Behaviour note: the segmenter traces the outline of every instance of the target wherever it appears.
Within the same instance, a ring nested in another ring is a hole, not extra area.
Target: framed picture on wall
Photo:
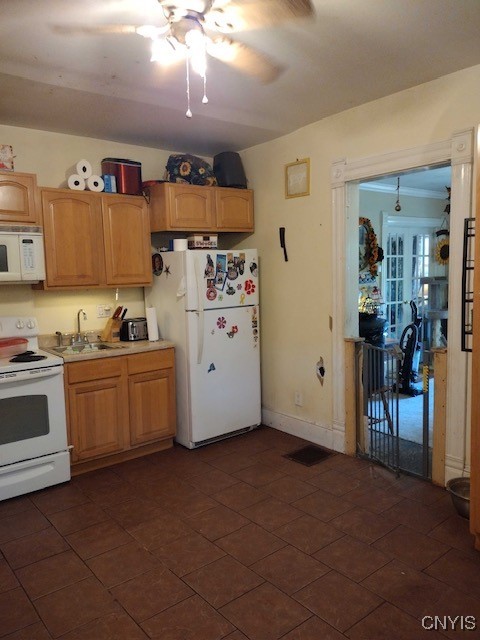
[[[310,159],[306,158],[290,163],[285,166],[285,198],[291,198],[310,195]]]

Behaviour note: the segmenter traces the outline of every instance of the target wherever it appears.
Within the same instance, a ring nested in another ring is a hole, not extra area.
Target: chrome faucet
[[[86,313],[84,309],[80,309],[77,314],[77,333],[75,336],[74,341],[77,342],[81,342],[85,340],[86,336],[82,338],[81,332],[80,319],[80,314],[83,314],[83,320],[87,320],[87,316]]]

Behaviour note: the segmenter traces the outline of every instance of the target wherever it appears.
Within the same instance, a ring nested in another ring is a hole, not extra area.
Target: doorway
[[[378,246],[382,248],[375,269],[359,271],[360,304],[359,308],[360,334],[368,344],[372,342],[368,332],[361,331],[365,325],[365,292],[374,292],[377,302],[375,310],[376,322],[384,325],[383,350],[377,354],[387,366],[377,393],[368,393],[368,402],[364,404],[364,418],[368,427],[368,456],[394,468],[427,479],[431,479],[433,434],[434,374],[432,348],[447,347],[448,289],[448,256],[440,261],[436,252],[437,234],[449,234],[450,189],[451,174],[450,165],[432,168],[428,167],[410,172],[376,177],[359,184],[359,204],[360,222],[369,217],[378,227],[371,222],[371,235],[376,234]],[[363,375],[364,387],[370,385],[368,365]],[[372,356],[365,347],[364,358],[372,362]],[[358,453],[365,454],[359,438]],[[382,431],[382,425],[388,425],[388,430]],[[362,392],[365,399],[365,387]]]
[[[462,249],[463,245],[463,220],[470,217],[473,149],[473,131],[469,129],[453,135],[451,139],[423,146],[351,161],[341,160],[332,164],[332,222],[334,235],[333,324],[332,322],[333,348],[332,363],[337,373],[333,382],[333,428],[336,441],[344,443],[346,453],[355,454],[356,440],[350,393],[347,400],[345,383],[350,381],[345,372],[350,366],[351,350],[348,344],[358,336],[358,301],[352,304],[358,289],[358,249],[359,183],[380,175],[389,175],[422,167],[433,167],[451,163],[452,168],[450,230],[450,249],[448,298],[450,302],[461,298]],[[438,432],[438,443],[434,436],[433,459],[433,481],[444,486],[446,478],[456,476],[466,461],[465,445],[468,437],[468,419],[469,403],[467,379],[468,362],[454,331],[443,356],[445,393],[442,399],[444,407],[443,426]],[[450,304],[448,321],[451,327],[461,326],[461,307]]]

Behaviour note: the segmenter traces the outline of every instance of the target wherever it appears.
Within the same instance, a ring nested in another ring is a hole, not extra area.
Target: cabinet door
[[[33,174],[0,173],[0,221],[5,222],[10,221],[15,222],[32,223],[39,222],[40,218],[40,206],[37,191],[36,176]]]
[[[213,211],[214,203],[212,193],[212,189],[208,187],[198,187],[190,185],[174,184],[165,185],[167,192],[167,220],[168,228],[172,230],[187,230],[208,231],[214,229],[214,222]]]
[[[127,445],[125,435],[128,431],[128,405],[126,401],[125,384],[121,377],[116,377],[81,383],[69,387],[68,392],[69,416],[69,427],[71,440],[74,447],[72,454],[72,461],[81,461],[122,451]]]
[[[175,391],[174,368],[160,370],[136,374],[129,376],[130,426],[130,441],[132,446],[167,437],[175,436]]]
[[[220,187],[215,189],[216,219],[216,223],[218,231],[252,231],[254,223],[253,220],[253,190],[246,190]]]
[[[123,196],[103,196],[102,202],[105,260],[106,281],[107,285],[146,285],[151,283],[152,277],[150,241],[150,225],[147,204],[143,197],[128,197]]]
[[[42,190],[42,203],[46,265],[46,283],[48,287],[91,286],[98,286],[104,279],[104,261],[102,243],[101,202],[96,194],[58,190]]]

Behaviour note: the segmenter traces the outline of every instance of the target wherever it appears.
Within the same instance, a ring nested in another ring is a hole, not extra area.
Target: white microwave
[[[0,225],[0,284],[13,284],[37,282],[45,279],[45,263],[42,228],[37,226],[9,225]]]

